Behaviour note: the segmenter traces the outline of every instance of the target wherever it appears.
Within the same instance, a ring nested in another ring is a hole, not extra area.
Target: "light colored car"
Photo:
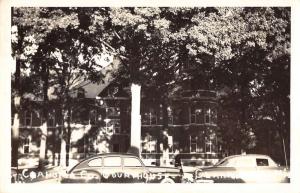
[[[246,155],[236,155],[227,157],[221,160],[213,166],[207,168],[203,168],[196,170],[194,174],[194,178],[196,183],[278,183],[289,182],[289,173],[288,169],[280,166],[273,161],[270,157],[266,155],[254,154],[250,154]]]

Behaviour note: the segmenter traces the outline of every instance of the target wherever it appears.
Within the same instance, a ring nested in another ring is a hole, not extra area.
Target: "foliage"
[[[236,153],[241,149],[251,149],[256,148],[262,138],[258,123],[270,120],[275,128],[270,129],[270,135],[284,138],[289,143],[289,112],[290,92],[289,88],[290,68],[290,8],[280,7],[237,7],[233,8],[221,7],[214,8],[208,7],[179,8],[167,7],[146,7],[106,8],[15,8],[13,16],[12,39],[13,55],[23,62],[22,68],[30,73],[27,77],[32,77],[41,62],[49,65],[51,85],[56,85],[55,95],[63,98],[64,89],[71,90],[79,81],[86,80],[95,82],[100,81],[105,76],[100,69],[115,56],[121,60],[123,65],[114,75],[126,82],[135,82],[141,84],[148,95],[157,96],[162,101],[175,93],[187,88],[194,89],[205,89],[218,90],[220,95],[219,128],[219,134],[223,138],[222,143],[227,149],[237,144]],[[186,88],[187,84],[195,83]],[[192,67],[188,70],[187,66]]]

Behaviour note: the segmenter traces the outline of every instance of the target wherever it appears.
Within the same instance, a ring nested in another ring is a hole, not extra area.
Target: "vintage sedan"
[[[218,163],[211,167],[199,169],[194,172],[194,178],[196,183],[278,183],[289,182],[289,172],[287,168],[281,167],[273,161],[270,157],[266,155],[252,154],[246,155],[236,155],[227,157],[219,161]]]
[[[61,176],[61,182],[64,183],[180,183],[182,180],[182,174],[181,170],[177,168],[167,167],[146,167],[140,158],[132,154],[109,153],[107,154],[100,154],[86,159],[80,162],[71,169],[65,175]]]

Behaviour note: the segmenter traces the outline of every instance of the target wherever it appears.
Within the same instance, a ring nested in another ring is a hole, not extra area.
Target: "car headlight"
[[[196,171],[195,172],[195,178],[199,178],[203,177],[202,172],[202,170],[198,170]]]

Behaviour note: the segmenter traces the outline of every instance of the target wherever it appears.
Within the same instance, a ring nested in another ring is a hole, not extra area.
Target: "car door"
[[[236,178],[237,182],[246,183],[252,183],[256,181],[257,177],[257,173],[255,161],[254,157],[246,156],[244,157],[240,157],[237,159],[236,160],[235,166],[236,170]]]
[[[217,183],[237,183],[241,182],[237,169],[236,165],[237,161],[236,158],[232,158],[228,159],[225,159],[218,167],[214,167],[216,168],[212,170],[215,172],[213,172],[215,177],[214,178],[214,182]],[[213,166],[212,168],[214,168]]]
[[[279,168],[274,161],[269,158],[256,158],[256,162],[257,178],[257,182],[264,183],[276,183],[284,181],[284,172],[281,170]]]
[[[122,162],[122,158],[121,157],[117,155],[112,155],[114,156],[104,156],[103,159],[103,167],[101,168],[101,172],[102,182],[111,183],[121,183],[123,180]]]
[[[123,166],[124,182],[129,183],[142,183],[147,182],[148,177],[149,173],[148,171],[140,159],[136,157],[130,156],[123,156]]]

